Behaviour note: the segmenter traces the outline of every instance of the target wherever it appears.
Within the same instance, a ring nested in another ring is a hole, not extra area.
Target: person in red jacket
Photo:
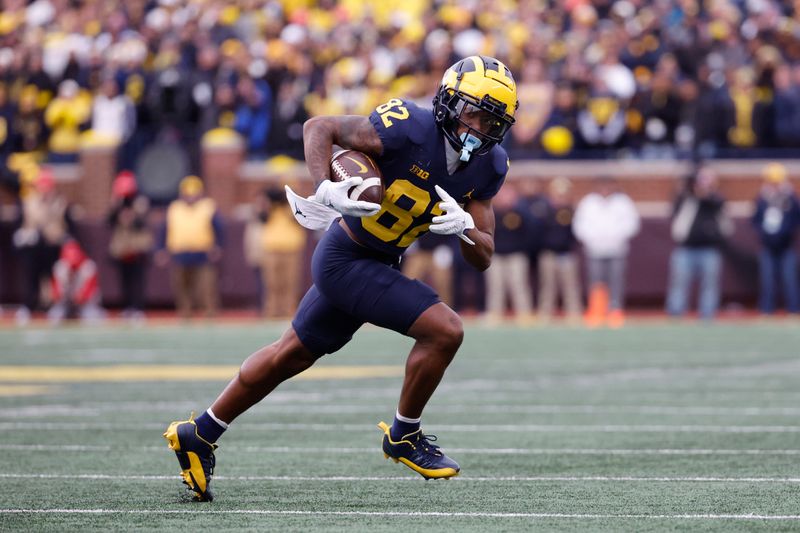
[[[76,240],[69,240],[62,246],[59,260],[55,264],[53,268],[52,282],[53,304],[48,313],[48,318],[54,323],[60,323],[64,318],[79,317],[85,321],[98,320],[104,316],[104,312],[100,306],[100,295],[96,262],[88,257]]]

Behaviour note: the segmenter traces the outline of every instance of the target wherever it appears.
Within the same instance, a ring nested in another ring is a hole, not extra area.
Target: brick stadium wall
[[[672,161],[605,161],[535,161],[513,162],[508,178],[510,182],[523,184],[532,181],[544,186],[552,177],[563,176],[571,179],[574,185],[573,194],[578,199],[591,190],[594,177],[611,176],[617,179],[619,186],[639,204],[644,216],[662,217],[668,216],[671,200],[691,170],[687,163]],[[300,163],[277,172],[262,161],[243,161],[240,148],[224,149],[208,148],[203,157],[203,178],[207,181],[209,194],[214,197],[223,213],[231,215],[239,205],[248,203],[264,187],[280,187],[288,182],[297,192],[312,193],[312,182],[304,166]],[[71,201],[84,207],[89,217],[101,216],[106,212],[110,196],[110,181],[114,175],[114,161],[112,153],[97,149],[93,153],[82,155],[80,168],[75,169],[74,165],[54,166],[55,173],[62,189]],[[734,216],[746,216],[750,204],[757,194],[761,184],[760,172],[766,162],[754,160],[723,160],[709,163],[719,173],[721,193],[732,203]],[[790,176],[797,180],[800,176],[800,160],[784,161]]]
[[[663,302],[667,280],[669,255],[672,249],[668,220],[649,218],[643,220],[642,231],[633,241],[629,265],[628,302],[632,305],[642,307],[660,307]],[[725,302],[731,305],[752,307],[755,301],[757,286],[756,239],[746,219],[737,219],[736,231],[730,247],[725,250],[725,266],[723,276],[723,293]],[[225,226],[226,244],[224,258],[219,269],[219,283],[223,305],[227,307],[254,307],[256,303],[256,276],[243,261],[242,240],[244,225],[241,221],[227,219]],[[120,305],[120,295],[116,271],[107,253],[107,247],[110,235],[103,221],[85,219],[78,224],[78,237],[99,265],[101,288],[105,304],[111,306]],[[0,303],[16,303],[20,301],[21,267],[13,259],[10,228],[0,223]],[[165,307],[172,304],[168,271],[150,264],[147,276],[147,301],[150,306]],[[467,307],[482,307],[481,288],[473,276],[467,276],[469,286],[464,288]],[[307,260],[304,282],[306,287],[311,283]],[[306,253],[309,260],[314,244],[310,238]]]
[[[566,176],[574,182],[574,198],[579,198],[591,189],[593,179],[598,176],[614,176],[623,190],[635,200],[643,216],[643,230],[633,241],[629,269],[629,303],[642,306],[662,306],[667,281],[668,259],[673,246],[669,233],[669,216],[671,199],[691,169],[685,162],[605,161],[527,161],[512,163],[509,181],[521,184],[536,182],[543,185],[554,176]],[[204,153],[203,172],[210,192],[217,201],[226,219],[226,254],[220,269],[220,286],[223,304],[230,307],[255,305],[256,275],[243,263],[242,244],[243,222],[236,217],[237,207],[248,203],[261,188],[289,183],[299,192],[310,195],[313,186],[303,165],[292,166],[275,173],[265,162],[243,162],[241,148],[235,147],[228,151],[217,147]],[[83,207],[84,216],[79,222],[79,237],[100,265],[102,291],[106,303],[113,306],[119,303],[116,273],[107,255],[108,231],[104,221],[115,164],[112,153],[97,149],[82,155],[80,165],[54,166],[59,186],[71,201]],[[747,219],[760,186],[760,173],[765,161],[712,161],[721,178],[721,191],[730,200],[731,210],[736,220],[736,233],[725,253],[726,258],[723,279],[723,298],[728,304],[752,306],[757,292],[756,237]],[[20,273],[11,246],[12,226],[6,221],[0,221],[0,303],[19,302]],[[148,275],[147,299],[151,306],[168,306],[172,302],[167,271],[151,265]],[[481,306],[481,287],[474,281],[463,292],[473,295],[467,303],[471,306]],[[784,161],[791,176],[796,179],[800,174],[800,161]],[[162,214],[156,211],[151,222],[154,228],[161,224]],[[311,283],[306,271],[305,284]],[[310,242],[308,254],[314,249]]]

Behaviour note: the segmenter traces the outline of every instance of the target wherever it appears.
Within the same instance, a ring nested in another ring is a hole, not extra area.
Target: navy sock
[[[198,435],[210,443],[215,443],[227,428],[222,426],[209,415],[208,411],[206,411],[195,419]]]
[[[393,441],[401,440],[403,436],[407,435],[416,431],[420,428],[420,422],[412,423],[406,422],[399,420],[395,416],[392,426],[390,430],[390,434]]]

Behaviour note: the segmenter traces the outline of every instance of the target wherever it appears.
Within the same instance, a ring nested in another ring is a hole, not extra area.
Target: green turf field
[[[244,357],[279,334],[279,325],[216,325],[0,330],[0,530],[73,531],[146,529],[300,531],[667,531],[800,531],[800,326],[792,323],[751,323],[717,325],[639,324],[617,331],[572,329],[565,327],[523,329],[468,326],[465,343],[427,410],[422,426],[462,465],[462,475],[450,481],[425,481],[404,467],[383,458],[377,421],[392,420],[409,340],[392,333],[366,327],[344,351],[321,361],[317,373],[289,382],[235,423],[219,444],[213,504],[189,503],[178,480],[178,464],[160,434],[169,422],[207,407]]]

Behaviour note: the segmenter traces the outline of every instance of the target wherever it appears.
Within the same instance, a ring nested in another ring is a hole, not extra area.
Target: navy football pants
[[[337,221],[333,223],[317,246],[312,259],[312,273],[314,284],[303,297],[292,324],[303,345],[318,356],[337,351],[350,341],[354,333],[367,322],[405,334],[420,315],[440,300],[433,289],[421,282],[407,278],[399,270],[399,258],[369,249],[353,241]]]

